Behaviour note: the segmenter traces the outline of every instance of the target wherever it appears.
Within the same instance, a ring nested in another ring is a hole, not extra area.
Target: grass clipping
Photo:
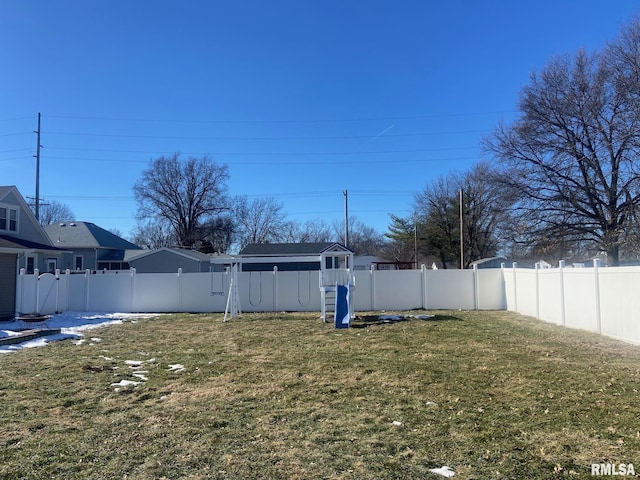
[[[318,320],[316,314],[250,314],[223,324],[220,315],[172,315],[92,331],[93,342],[61,342],[37,349],[28,349],[0,357],[0,479],[72,478],[393,479],[443,478],[444,465],[459,478],[589,478],[591,463],[638,463],[640,468],[637,396],[640,389],[640,349],[581,331],[565,329],[506,312],[410,312],[436,314],[433,319],[410,318],[395,323],[353,322],[354,329],[336,330]]]

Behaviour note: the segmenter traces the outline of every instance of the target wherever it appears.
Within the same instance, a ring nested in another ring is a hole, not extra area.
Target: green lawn
[[[640,348],[585,332],[560,328],[507,312],[438,311],[433,321],[414,319],[387,325],[355,321],[356,329],[336,330],[318,320],[318,314],[248,314],[223,324],[221,315],[170,315],[89,331],[85,343],[63,342],[0,356],[0,479],[83,478],[312,479],[444,479],[428,470],[446,465],[456,470],[455,479],[528,478],[590,478],[591,463],[633,463],[640,469]],[[119,386],[121,380],[139,381],[139,385]]]

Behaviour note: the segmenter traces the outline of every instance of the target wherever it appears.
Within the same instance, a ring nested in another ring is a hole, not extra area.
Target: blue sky
[[[105,228],[118,228],[126,237],[136,223],[132,186],[152,158],[173,153],[207,155],[230,168],[230,194],[274,198],[282,203],[289,220],[322,219],[330,224],[344,220],[344,189],[349,191],[349,213],[383,233],[389,227],[389,214],[409,215],[414,195],[439,176],[454,170],[467,170],[481,158],[479,143],[500,121],[510,122],[516,113],[519,92],[533,71],[539,70],[555,55],[600,49],[640,12],[638,0],[595,1],[541,0],[536,2],[498,1],[339,0],[155,1],[0,1],[0,184],[17,186],[25,197],[35,195],[36,113],[42,112],[40,195],[69,205],[79,220],[91,221]]]

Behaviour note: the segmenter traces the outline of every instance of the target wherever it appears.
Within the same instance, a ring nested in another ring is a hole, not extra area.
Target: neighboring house
[[[249,258],[260,257],[262,261],[254,263],[248,262],[242,264],[242,271],[270,271],[277,266],[279,271],[317,271],[321,269],[321,261],[324,261],[324,269],[348,268],[345,254],[354,254],[351,250],[338,242],[322,242],[320,243],[293,243],[271,244],[249,244],[239,252],[238,257],[243,258]],[[267,261],[269,257],[280,257],[272,262]],[[290,261],[282,259],[282,257],[291,257]],[[319,255],[322,260],[318,260]],[[309,257],[308,261],[305,257]]]
[[[213,256],[190,249],[171,248],[163,247],[163,248],[139,252],[128,261],[131,268],[135,268],[138,273],[176,273],[180,267],[183,273],[187,273],[208,272],[213,270],[213,265],[210,263]],[[215,258],[233,258],[227,255],[216,255]],[[216,270],[222,270],[221,266]]]
[[[20,268],[24,268],[29,273],[33,273],[36,268],[42,272],[55,271],[64,252],[52,245],[49,238],[42,227],[38,222],[18,190],[15,186],[0,186],[0,319],[10,319],[14,317],[17,274]]]
[[[508,266],[512,266],[508,262],[507,258],[500,256],[495,257],[486,258],[475,261],[470,264],[470,268],[473,268],[475,265],[477,269],[493,268],[500,268],[504,264]]]
[[[70,252],[63,255],[62,264],[58,267],[62,270],[81,271],[88,269],[93,270],[129,270],[129,259],[140,253],[142,248],[90,222],[79,222],[62,222],[48,225],[44,228],[54,246],[61,248]]]
[[[388,260],[382,258],[377,256],[371,255],[358,255],[354,257],[354,270],[371,270],[372,266],[376,270],[376,265],[380,263],[388,263]]]

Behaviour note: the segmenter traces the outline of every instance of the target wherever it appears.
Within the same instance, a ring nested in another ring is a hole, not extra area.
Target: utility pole
[[[36,176],[35,199],[35,216],[38,221],[40,220],[39,216],[40,198],[39,186],[40,166],[40,154],[41,142],[40,138],[41,128],[41,114],[39,111],[38,115],[37,130],[33,133],[37,134],[36,158]]]
[[[464,269],[464,233],[463,228],[464,224],[463,217],[463,191],[461,188],[459,193],[460,213],[460,269]]]
[[[345,222],[344,226],[345,230],[345,247],[349,247],[349,237],[348,216],[348,191],[344,189],[343,195],[344,193],[345,209]]]

